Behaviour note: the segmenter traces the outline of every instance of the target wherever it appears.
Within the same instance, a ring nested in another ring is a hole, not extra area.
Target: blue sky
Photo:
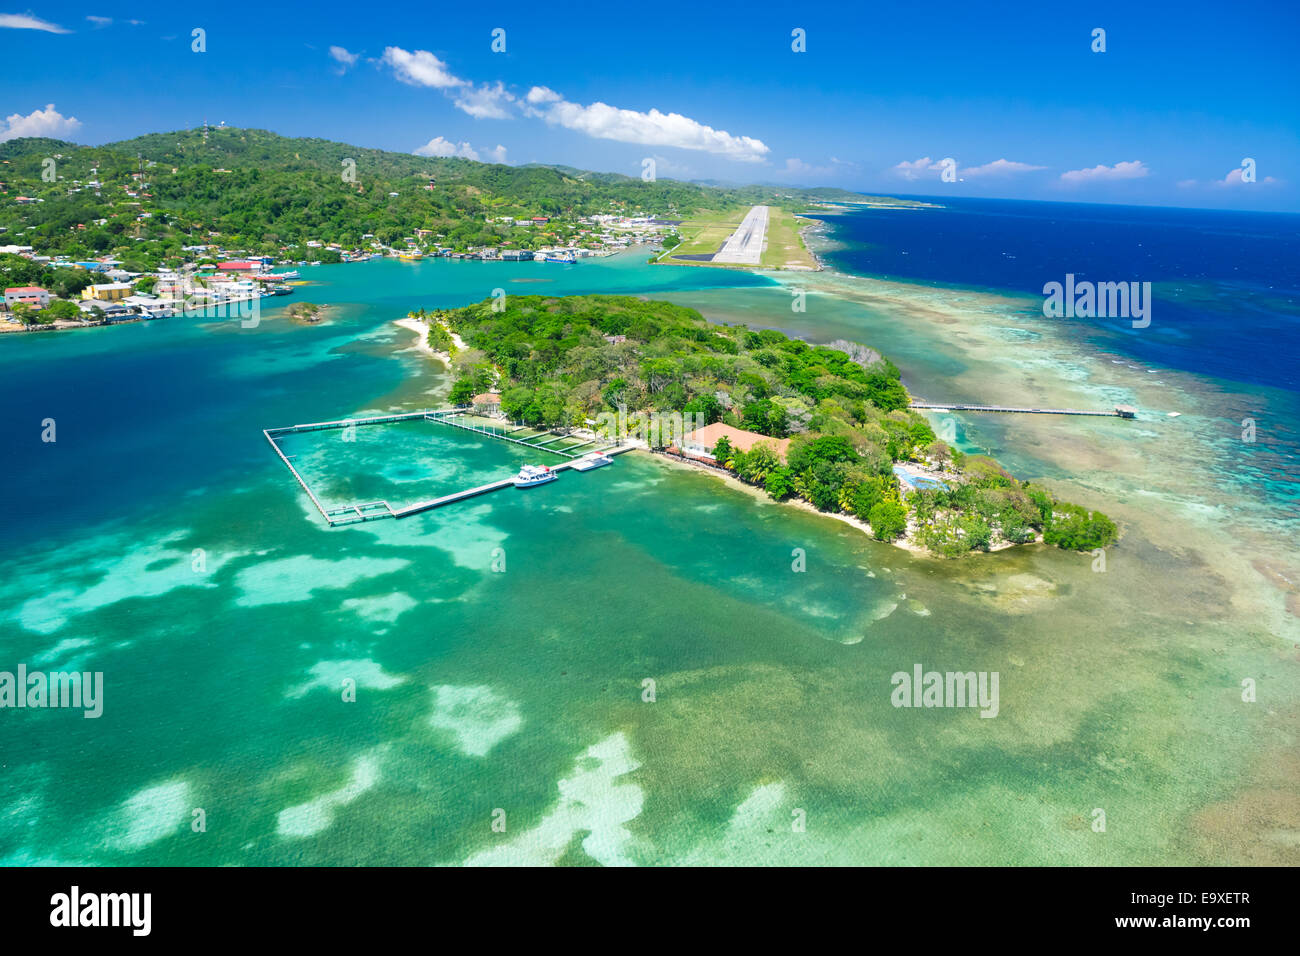
[[[1241,6],[1218,3],[775,4],[721,2],[680,7],[623,3],[367,4],[326,0],[308,5],[45,4],[29,8],[0,7],[0,35],[5,49],[0,136],[53,135],[88,144],[216,122],[408,152],[455,153],[511,163],[551,162],[638,175],[648,157],[664,177],[837,186],[875,192],[1300,211],[1300,4],[1273,0]],[[791,50],[794,29],[806,31],[806,53]],[[205,29],[206,52],[193,52],[193,29]],[[1092,52],[1095,28],[1105,29],[1105,52]],[[496,28],[505,30],[505,53],[491,50]]]

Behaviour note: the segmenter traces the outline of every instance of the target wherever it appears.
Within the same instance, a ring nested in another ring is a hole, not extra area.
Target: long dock
[[[1051,408],[1035,408],[966,404],[911,402],[909,407],[913,409],[925,409],[941,411],[964,411],[1010,413],[1068,415],[1079,416],[1135,418],[1137,411],[1130,406],[1120,405],[1111,411]]]
[[[511,432],[454,420],[446,413],[432,413],[425,416],[427,420],[438,422],[516,444],[538,449],[569,458],[575,457],[564,450],[546,447],[546,445],[569,437],[564,435],[551,437],[544,443],[539,443],[520,438],[512,437],[513,433],[523,429],[518,427]]]
[[[513,478],[507,478],[426,501],[413,504],[400,509],[392,510],[392,517],[400,518],[425,511],[508,487],[513,487]],[[611,456],[632,450],[632,445],[608,449],[600,453]],[[569,461],[551,468],[552,473],[574,468],[575,462]]]
[[[272,436],[271,430],[264,429],[263,433],[267,440],[302,488],[306,492],[313,503],[330,524],[334,523],[324,507],[311,490],[305,481],[289,459],[284,454]]]
[[[513,486],[513,476],[444,495],[436,498],[395,508],[386,499],[327,508],[316,496],[289,456],[285,455],[276,441],[278,437],[289,434],[413,420],[423,420],[437,422],[560,456],[567,460],[550,469],[557,472],[573,468],[576,460],[582,456],[575,451],[596,444],[598,439],[585,440],[563,449],[546,446],[574,436],[556,435],[544,430],[533,438],[545,438],[544,442],[512,437],[514,433],[525,430],[526,426],[498,429],[455,420],[453,416],[465,414],[463,409],[451,408],[293,425],[263,429],[263,435],[330,527],[390,518],[398,519]],[[617,455],[633,449],[632,445],[611,445],[598,450],[598,454]]]
[[[263,430],[269,436],[332,429],[339,429],[351,426],[389,423],[393,422],[426,418],[432,415],[445,414],[456,410],[431,410],[391,415],[302,424]]]

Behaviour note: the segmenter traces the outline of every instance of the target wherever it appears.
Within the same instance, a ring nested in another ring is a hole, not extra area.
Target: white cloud
[[[447,64],[431,52],[422,50],[410,51],[390,45],[377,62],[390,67],[398,80],[411,85],[441,90],[452,98],[455,107],[475,118],[507,119],[512,116],[516,107],[522,108],[526,115],[598,138],[634,143],[705,151],[741,161],[762,162],[770,149],[760,140],[718,130],[678,113],[665,113],[655,109],[643,112],[618,108],[599,102],[586,106],[564,100],[560,94],[546,87],[534,85],[522,99],[509,92],[502,81],[478,84],[458,77],[450,71]]]
[[[60,138],[76,131],[82,124],[74,117],[65,117],[56,110],[53,104],[48,104],[45,110],[38,109],[26,116],[16,113],[7,117],[3,127],[0,127],[0,142],[22,137],[45,137]]]
[[[616,108],[600,101],[586,106],[568,101],[546,87],[533,87],[527,95],[528,113],[549,123],[580,132],[593,137],[623,142],[697,150],[718,154],[737,161],[762,162],[770,150],[760,139],[744,136],[736,136],[723,130],[718,130],[678,113],[664,113],[655,108],[645,112]]]
[[[349,52],[346,48],[335,45],[331,45],[328,50],[329,54],[341,67],[338,72],[343,73],[350,67],[356,64],[360,57],[360,53],[355,53]]]
[[[0,28],[28,29],[67,35],[71,31],[58,25],[40,19],[30,14],[0,14]]]
[[[91,15],[87,15],[85,19],[95,25],[96,28],[107,27],[113,23],[113,19],[109,17]]]
[[[417,155],[445,158],[463,158],[475,161],[503,164],[507,163],[505,146],[499,144],[492,149],[485,149],[481,152],[475,149],[467,142],[453,142],[441,136],[437,136],[424,145],[412,151]]]
[[[453,96],[453,105],[474,118],[507,119],[512,115],[506,105],[515,101],[515,97],[507,91],[501,81],[479,85],[455,76],[448,68],[447,64],[429,51],[419,50],[412,52],[396,47],[387,47],[379,62],[392,68],[397,79],[410,85],[438,89]]]
[[[465,81],[448,72],[447,64],[428,51],[409,52],[398,47],[390,47],[385,49],[380,62],[391,67],[399,80],[410,85],[428,87],[439,89],[452,89],[466,85]]]
[[[1112,166],[1099,165],[1088,169],[1072,170],[1061,174],[1060,179],[1063,183],[1074,185],[1085,184],[1091,182],[1124,180],[1142,178],[1148,175],[1149,169],[1140,161],[1121,161]]]
[[[476,87],[472,84],[466,84],[454,98],[454,105],[469,115],[476,118],[508,119],[512,115],[504,104],[515,102],[515,97],[507,91],[500,80],[494,84],[485,84]]]
[[[1273,184],[1278,181],[1270,176],[1256,179],[1254,182],[1249,182],[1243,179],[1244,168],[1239,167],[1233,169],[1221,180],[1214,180],[1213,185],[1217,187],[1226,187],[1241,186],[1261,184]]]
[[[528,92],[526,99],[529,104],[536,105],[554,102],[561,100],[562,98],[558,93],[546,87],[538,86],[534,86]]]
[[[892,171],[903,178],[912,181],[922,178],[928,178],[928,174],[932,173],[937,176],[946,166],[956,164],[956,160],[950,157],[939,160],[933,160],[928,156],[912,161],[902,161],[892,167]]]
[[[436,136],[426,144],[413,151],[416,155],[438,157],[458,157],[478,161],[480,157],[468,142],[453,143],[441,136]]]
[[[1046,169],[1047,167],[1012,161],[1003,158],[980,166],[960,168],[960,174],[963,178],[985,176],[998,176],[1009,175]]]

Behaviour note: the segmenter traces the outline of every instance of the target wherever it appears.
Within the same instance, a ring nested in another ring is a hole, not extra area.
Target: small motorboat
[[[513,480],[515,488],[526,488],[556,480],[559,476],[547,466],[525,465]]]
[[[590,453],[578,459],[573,463],[572,468],[575,470],[584,472],[613,463],[613,458],[609,456],[596,453]]]

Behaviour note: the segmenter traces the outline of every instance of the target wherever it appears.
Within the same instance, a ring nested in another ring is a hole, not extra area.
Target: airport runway
[[[764,244],[769,214],[769,206],[754,206],[746,215],[740,226],[726,241],[719,252],[714,255],[712,262],[759,265]]]

